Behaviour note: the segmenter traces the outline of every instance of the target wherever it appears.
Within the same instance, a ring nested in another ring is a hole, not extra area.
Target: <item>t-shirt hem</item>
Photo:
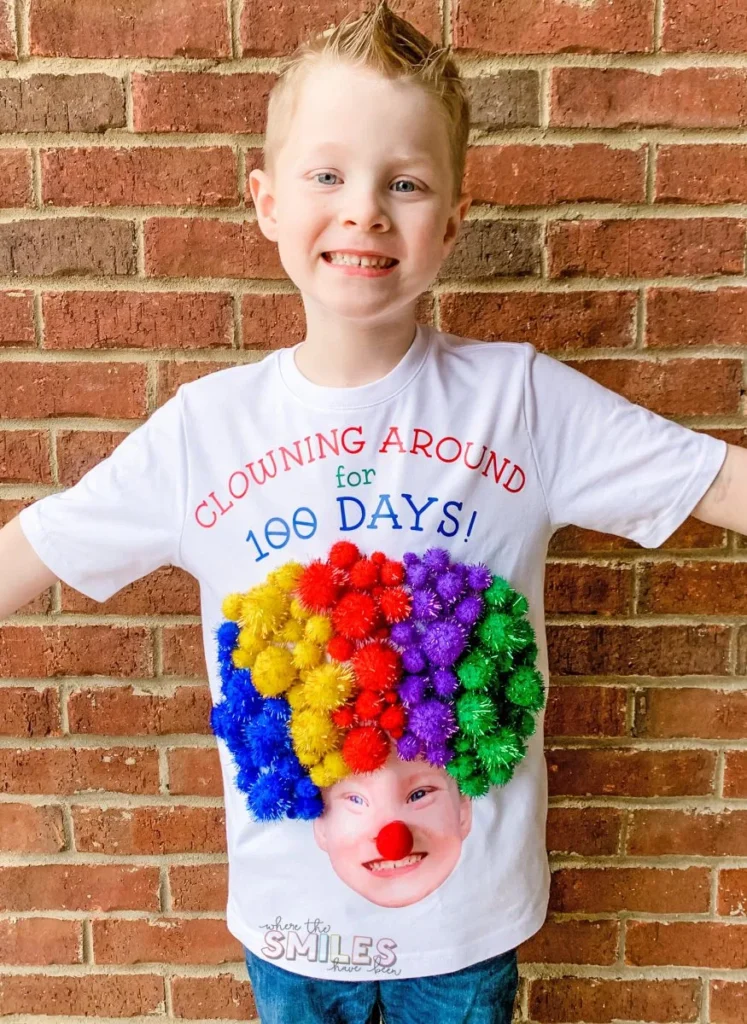
[[[518,946],[540,930],[546,919],[549,902],[549,890],[539,900],[530,905],[526,913],[517,921],[480,937],[469,943],[460,942],[446,949],[431,950],[427,953],[397,954],[397,966],[402,972],[396,975],[397,980],[452,973],[469,967],[486,959],[498,956]],[[242,945],[263,960],[269,959],[260,952],[265,941],[263,933],[244,924],[230,899],[227,905],[226,924],[229,931]],[[299,969],[307,965],[307,961],[302,959],[294,961],[270,961],[294,974],[322,980],[359,981],[367,979],[359,974],[333,974],[326,971],[322,973]],[[382,972],[381,976],[371,975],[370,980],[385,980],[392,976]]]
[[[66,560],[65,556],[51,544],[40,520],[39,501],[21,510],[18,517],[23,534],[42,562],[63,582],[85,596],[100,603],[108,599],[112,595],[103,588],[94,587],[80,582],[74,566]]]

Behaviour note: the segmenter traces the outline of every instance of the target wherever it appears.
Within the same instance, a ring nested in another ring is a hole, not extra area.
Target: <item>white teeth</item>
[[[410,864],[419,862],[422,858],[422,854],[413,854],[400,860],[391,860],[374,862],[370,864],[370,868],[374,873],[381,870],[387,870],[399,867],[404,867]]]
[[[333,253],[327,253],[330,262],[338,264],[345,264],[359,266],[365,266],[379,268],[387,267],[397,261],[384,258],[376,257],[359,257],[349,254]]]

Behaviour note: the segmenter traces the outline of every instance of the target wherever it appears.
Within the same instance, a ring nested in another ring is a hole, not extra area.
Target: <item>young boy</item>
[[[394,559],[440,546],[464,562],[481,563],[525,595],[536,636],[538,669],[548,679],[543,603],[545,555],[553,531],[572,523],[658,548],[688,516],[747,533],[747,469],[744,451],[653,414],[525,343],[486,344],[415,322],[415,307],[452,249],[471,200],[461,190],[470,115],[464,89],[453,61],[381,2],[374,11],[301,49],[270,97],[264,167],[249,174],[259,224],[303,297],[306,339],[256,362],[215,372],[184,386],[74,487],[31,504],[0,532],[0,618],[10,615],[58,578],[99,603],[161,565],[178,565],[200,580],[203,637],[213,703],[222,698],[216,638],[227,595],[245,592],[290,558],[307,565],[343,539]],[[426,831],[419,835],[417,804],[433,787],[413,786],[395,799],[408,801],[406,821],[393,823],[415,844],[408,855],[384,854],[389,878],[410,871],[412,898],[372,900],[336,872],[328,846],[344,840],[339,807],[318,820],[253,820],[224,741],[217,742],[224,782],[229,870],[228,929],[243,943],[262,1024],[366,1024],[379,1011],[387,1024],[509,1024],[518,980],[516,951],[545,921],[550,878],[545,845],[547,786],[541,715],[511,779],[463,807],[444,793],[445,829],[457,829],[457,854],[437,882],[416,893],[417,868],[428,851]],[[393,792],[366,807],[372,824],[360,834],[369,851],[392,813]],[[367,792],[385,793],[383,778]],[[346,790],[330,788],[327,803]]]

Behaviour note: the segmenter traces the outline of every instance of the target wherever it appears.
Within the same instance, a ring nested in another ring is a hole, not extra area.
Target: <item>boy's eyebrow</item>
[[[424,149],[418,149],[408,153],[396,154],[388,158],[388,163],[412,163],[420,161],[427,162],[433,162],[433,157],[431,153]],[[319,144],[306,153],[305,159],[311,159],[321,155],[328,151],[344,151],[347,147],[343,144],[339,144],[331,142],[326,142]]]

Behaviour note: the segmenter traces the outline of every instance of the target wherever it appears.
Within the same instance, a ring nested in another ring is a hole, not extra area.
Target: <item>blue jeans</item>
[[[453,973],[407,979],[372,980],[359,982],[309,978],[291,972],[257,956],[245,948],[245,959],[261,1024],[404,1024],[510,1024],[518,985],[517,950],[513,949]]]

